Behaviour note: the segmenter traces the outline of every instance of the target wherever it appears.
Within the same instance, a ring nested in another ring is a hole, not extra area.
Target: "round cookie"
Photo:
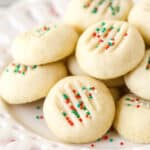
[[[77,48],[76,54],[77,60],[82,70],[88,74],[96,78],[103,79],[103,80],[112,79],[119,77],[127,73],[137,66],[140,62],[144,56],[145,48],[144,42],[141,36],[137,30],[132,26],[125,22],[115,21],[110,21],[106,20],[108,21],[102,21],[92,26],[85,31],[80,38],[78,43]]]
[[[58,82],[51,90],[44,104],[44,116],[49,127],[56,136],[61,140],[68,143],[86,143],[94,141],[98,138],[102,137],[107,131],[111,126],[114,118],[115,110],[114,101],[108,89],[103,83],[89,77],[83,76],[72,76],[64,79]]]
[[[125,82],[127,86],[132,92],[141,97],[145,99],[150,100],[150,90],[149,92],[150,86],[150,48],[148,51],[147,49],[145,56],[143,60],[137,68],[136,68],[131,72],[125,76]]]
[[[129,15],[128,19],[129,23],[135,25],[136,27],[140,32],[143,36],[147,44],[150,45],[150,18],[149,20],[150,16],[150,1],[148,0],[142,0],[134,6]]]
[[[119,134],[132,142],[137,143],[150,143],[150,102],[142,99],[132,94],[128,94],[121,98],[121,100],[119,102],[117,110],[116,117],[114,124],[115,127]]]
[[[132,0],[72,0],[69,5],[65,15],[64,19],[66,23],[71,25],[80,32],[84,31],[85,29],[93,24],[97,23],[99,21],[104,19],[115,20],[126,20],[129,12],[132,6]]]
[[[48,25],[42,26],[40,27],[24,33],[17,37],[15,41],[13,42],[12,47],[12,54],[15,60],[20,63],[27,65],[35,65],[46,64],[48,63],[57,61],[71,54],[74,50],[76,43],[78,39],[78,35],[74,30],[73,28],[67,25],[63,25],[59,24],[60,25]]]
[[[42,98],[46,96],[51,88],[57,81],[66,76],[67,76],[67,72],[65,67],[63,63],[59,62],[45,65],[46,66],[35,66],[37,65],[31,66],[27,66],[13,62],[5,69],[0,77],[0,96],[7,102],[11,104],[20,104],[35,101]]]
[[[83,72],[83,71],[80,67],[77,61],[75,55],[74,57],[73,55],[69,57],[67,61],[67,66],[69,70],[69,72],[73,75],[84,75],[88,76],[87,74]],[[124,78],[122,77],[117,78],[108,80],[101,80],[109,87],[119,87],[124,85]]]

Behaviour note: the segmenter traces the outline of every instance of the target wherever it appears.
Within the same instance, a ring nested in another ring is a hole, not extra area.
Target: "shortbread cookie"
[[[132,142],[139,143],[150,143],[150,102],[139,98],[139,97],[136,96],[131,94],[127,94],[129,95],[125,95],[119,102],[117,110],[116,119],[114,125],[119,134]]]
[[[69,55],[73,52],[78,38],[78,34],[74,31],[74,29],[69,26],[65,25],[59,25],[61,24],[57,25],[46,25],[32,30],[22,34],[21,35],[17,37],[12,46],[12,54],[15,60],[20,63],[27,65],[35,65],[44,64],[57,61]]]
[[[59,63],[54,63],[43,66],[35,66],[37,65],[31,66],[27,66],[23,65],[13,62],[5,69],[0,78],[0,96],[7,102],[13,104],[18,104],[31,102],[39,99],[45,97],[48,93],[51,87],[59,80],[67,75],[67,72],[65,67],[63,63],[57,62]]]
[[[144,55],[145,49],[144,41],[138,31],[132,26],[125,22],[113,21],[102,21],[92,26],[85,31],[80,38],[77,47],[76,56],[79,64],[83,71],[92,76],[101,79],[111,79],[119,77],[125,74],[135,68],[142,59]]]
[[[89,75],[84,72],[83,71],[80,67],[77,61],[75,56],[70,56],[67,61],[67,64],[69,72],[73,75],[84,75],[88,76]],[[108,80],[101,80],[109,87],[119,87],[124,85],[124,78],[122,77],[117,78]]]
[[[72,0],[69,5],[68,9],[64,18],[65,22],[71,25],[77,29],[79,31],[83,31],[88,27],[93,24],[98,22],[99,21],[104,19],[115,20],[126,20],[130,9],[131,9],[132,5],[132,0]]]
[[[150,45],[150,18],[149,20],[150,16],[150,0],[142,0],[134,6],[130,13],[128,18],[129,22],[130,23],[136,26],[137,28],[143,36],[147,44]]]
[[[94,141],[98,138],[102,137],[107,131],[111,127],[114,116],[115,110],[114,101],[110,92],[103,83],[89,77],[79,76],[71,76],[73,77],[68,77],[58,82],[51,90],[44,104],[44,116],[49,127],[56,136],[61,140],[68,143],[86,143]]]
[[[145,99],[150,100],[150,48],[148,51],[147,49],[145,56],[143,60],[138,67],[131,72],[125,76],[125,81],[127,86],[132,92],[141,97]]]

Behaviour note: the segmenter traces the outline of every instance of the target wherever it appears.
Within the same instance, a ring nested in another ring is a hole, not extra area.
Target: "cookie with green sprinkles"
[[[44,117],[46,121],[48,126],[55,135],[61,140],[68,143],[85,143],[92,142],[101,137],[106,133],[111,126],[114,116],[115,110],[114,101],[110,92],[108,88],[101,82],[89,77],[83,76],[70,76],[72,77],[67,77],[58,82],[51,90],[48,95],[44,103]]]
[[[27,103],[38,100],[46,96],[51,88],[57,81],[66,76],[67,76],[67,72],[66,68],[63,63],[60,62],[48,64],[43,66],[36,66],[38,65],[29,66],[14,62],[11,62],[5,69],[2,73],[1,75],[0,82],[0,96],[7,102],[11,104],[18,104]]]
[[[39,27],[37,27],[19,35],[16,38],[12,44],[11,50],[13,58],[18,62],[23,64],[32,66],[33,65],[41,65],[49,63],[52,63],[63,59],[71,54],[74,50],[76,43],[78,39],[78,35],[74,29],[71,26],[62,24],[50,24],[46,25],[42,25]]]
[[[84,72],[88,75],[96,78],[102,80],[109,80],[119,78],[124,75],[133,70],[140,62],[143,59],[145,51],[145,44],[143,39],[141,35],[134,26],[131,25],[126,22],[122,21],[108,20],[102,20],[104,21],[100,21],[93,25],[88,28],[80,37],[77,44],[76,52],[76,56],[77,62],[83,71]]]
[[[114,121],[114,126],[118,133],[123,137],[134,143],[150,144],[150,101],[148,101],[132,94],[128,94],[124,96],[118,102],[118,104],[115,122]]]
[[[126,20],[129,12],[132,6],[132,0],[71,0],[70,5],[69,5],[64,18],[66,23],[74,26],[77,30],[81,32],[85,30],[86,28],[102,19],[121,20]],[[77,10],[79,11],[76,11]]]

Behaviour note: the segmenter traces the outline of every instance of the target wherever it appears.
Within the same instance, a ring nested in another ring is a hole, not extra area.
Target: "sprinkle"
[[[106,24],[107,23],[103,22],[102,21],[101,26],[105,26]]]
[[[103,135],[103,140],[108,140],[109,137],[106,135],[104,137]]]
[[[120,142],[120,145],[123,146],[124,144],[124,142]]]
[[[117,32],[120,32],[120,28],[119,29],[118,27]]]
[[[124,36],[127,36],[129,34],[125,33]]]
[[[92,36],[95,37],[96,36],[96,32],[94,32]]]
[[[17,74],[25,75],[29,70],[33,70],[37,68],[38,67],[34,68],[32,67],[34,66],[28,66],[21,64],[16,64],[12,63],[14,64],[10,64],[6,70],[6,72],[10,72],[11,71],[15,73],[15,74],[19,73]]]
[[[101,138],[99,138],[95,141],[97,142],[101,141]]]
[[[92,148],[96,146],[93,144],[90,145]]]
[[[100,30],[100,28],[96,28],[96,31],[99,32]]]
[[[97,13],[98,9],[95,7],[92,11],[93,14]]]
[[[64,99],[69,99],[68,95],[64,94],[63,95]]]
[[[67,113],[65,112],[61,113],[64,115],[62,116],[67,116]]]
[[[114,141],[113,138],[110,138],[109,141],[112,142]]]

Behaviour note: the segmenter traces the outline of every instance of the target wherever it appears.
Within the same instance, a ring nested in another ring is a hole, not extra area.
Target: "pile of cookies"
[[[43,110],[45,119],[48,126],[51,130],[61,141],[69,143],[86,143],[95,141],[103,136],[113,125],[117,132],[123,137],[135,143],[150,143],[150,94],[149,90],[150,86],[150,50],[145,47],[150,45],[150,20],[147,19],[150,17],[150,0],[144,0],[134,6],[132,0],[71,0],[68,8],[64,17],[64,23],[45,25],[31,30],[18,36],[12,45],[12,55],[14,60],[3,72],[0,77],[0,95],[5,101],[11,104],[21,104],[36,101],[42,98],[46,97]]]

